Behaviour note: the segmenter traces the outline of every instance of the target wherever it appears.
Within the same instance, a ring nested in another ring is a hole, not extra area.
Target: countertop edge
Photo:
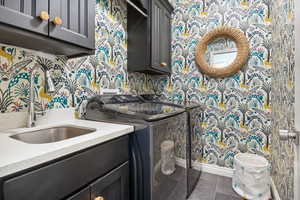
[[[13,163],[7,165],[2,167],[0,167],[0,178],[14,174],[41,164],[46,163],[59,158],[88,148],[93,146],[98,145],[103,143],[117,138],[131,133],[134,131],[134,126],[130,127],[117,131],[113,131],[112,133],[103,135],[99,135],[99,137],[85,141],[81,143],[76,144],[56,150],[52,152],[46,153],[26,160]]]

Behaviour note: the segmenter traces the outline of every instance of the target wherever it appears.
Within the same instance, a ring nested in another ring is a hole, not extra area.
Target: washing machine
[[[185,109],[179,107],[156,102],[151,102],[144,100],[141,96],[127,95],[103,95],[93,97],[88,100],[84,117],[87,120],[112,122],[117,123],[130,124],[134,126],[136,130],[131,136],[131,142],[130,147],[131,151],[131,176],[132,200],[182,200],[186,199],[188,195],[187,186],[188,169],[187,154],[188,154],[186,146],[188,138],[187,134],[188,132],[188,115]],[[175,162],[175,167],[170,170],[164,170],[164,159],[163,144],[168,143],[174,144],[171,150],[171,157],[180,158],[180,162]]]

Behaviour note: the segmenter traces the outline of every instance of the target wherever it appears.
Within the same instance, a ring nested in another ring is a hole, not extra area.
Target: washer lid
[[[134,118],[138,118],[143,119],[147,121],[155,121],[160,119],[165,118],[184,112],[185,110],[181,108],[164,104],[158,103],[140,102],[137,102],[133,103],[112,104],[105,104],[103,107],[106,109],[125,114],[133,116]]]
[[[173,102],[170,101],[163,96],[160,97],[156,95],[152,94],[142,94],[144,95],[140,95],[145,101],[155,103],[159,103],[168,105],[173,106],[174,106],[186,109],[192,109],[196,108],[201,107],[201,104],[193,101],[188,101],[183,104],[177,104]]]

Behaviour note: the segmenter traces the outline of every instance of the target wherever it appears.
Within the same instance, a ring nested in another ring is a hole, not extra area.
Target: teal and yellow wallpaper
[[[272,103],[271,95],[272,77],[271,70],[273,66],[272,53],[272,19],[270,14],[271,10],[269,6],[270,1],[255,0],[247,1],[232,0],[228,1],[218,0],[196,1],[173,0],[175,9],[173,17],[172,28],[173,39],[172,44],[172,61],[173,73],[171,77],[156,77],[155,88],[168,100],[178,103],[183,103],[185,98],[190,101],[195,101],[202,105],[204,117],[198,119],[198,125],[197,136],[199,141],[199,149],[203,151],[198,161],[213,164],[225,167],[232,167],[234,155],[240,152],[248,152],[255,153],[269,157],[272,150],[271,144],[272,132]],[[198,42],[206,32],[220,26],[229,26],[241,29],[249,40],[251,51],[248,62],[238,73],[230,77],[219,79],[210,78],[200,72],[195,62],[195,48]]]
[[[41,109],[64,108],[80,105],[83,100],[95,94],[99,94],[102,88],[118,88],[123,93],[137,94],[154,92],[175,103],[183,104],[185,100],[194,101],[201,104],[203,112],[196,118],[195,129],[198,146],[194,149],[197,161],[224,167],[232,167],[234,155],[240,152],[250,152],[265,156],[272,162],[273,177],[278,188],[282,199],[292,199],[293,178],[293,150],[290,144],[280,142],[278,136],[279,128],[291,127],[293,122],[293,87],[294,73],[293,12],[294,8],[293,0],[170,0],[175,9],[172,19],[172,66],[173,72],[171,76],[153,76],[136,73],[127,73],[127,57],[126,2],[118,0],[97,0],[96,11],[96,55],[69,60],[63,57],[57,57],[49,55],[38,55],[34,52],[4,45],[0,46],[0,113],[26,111],[29,97],[29,74],[34,65],[40,65],[40,71],[35,76],[35,91],[39,101],[35,104]],[[210,78],[200,72],[195,62],[195,48],[198,42],[206,32],[220,26],[231,26],[241,29],[250,42],[251,50],[248,62],[238,73],[230,77],[219,79]],[[56,92],[50,95],[45,93],[43,87],[43,73],[46,69],[50,70],[56,86]]]
[[[274,0],[272,3],[273,16],[274,20],[272,27],[273,37],[273,47],[274,51],[273,56],[273,61],[274,65],[272,69],[272,76],[273,80],[272,85],[273,120],[272,137],[272,142],[273,146],[271,156],[273,171],[273,179],[281,197],[281,199],[286,200],[294,199],[294,145],[293,141],[282,141],[279,137],[279,130],[282,129],[291,130],[294,126],[294,113],[295,91],[294,87],[295,69],[295,61],[294,57],[295,53],[295,37],[294,0]]]

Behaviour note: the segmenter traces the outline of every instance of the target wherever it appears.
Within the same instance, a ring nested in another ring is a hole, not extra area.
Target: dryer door
[[[153,156],[152,177],[152,181],[153,189],[152,187],[153,200],[185,200],[187,196],[187,172],[186,168],[187,164],[186,162],[187,128],[187,113],[183,113],[176,116],[171,117],[167,119],[158,121],[153,123],[152,129],[153,151],[152,149]]]

